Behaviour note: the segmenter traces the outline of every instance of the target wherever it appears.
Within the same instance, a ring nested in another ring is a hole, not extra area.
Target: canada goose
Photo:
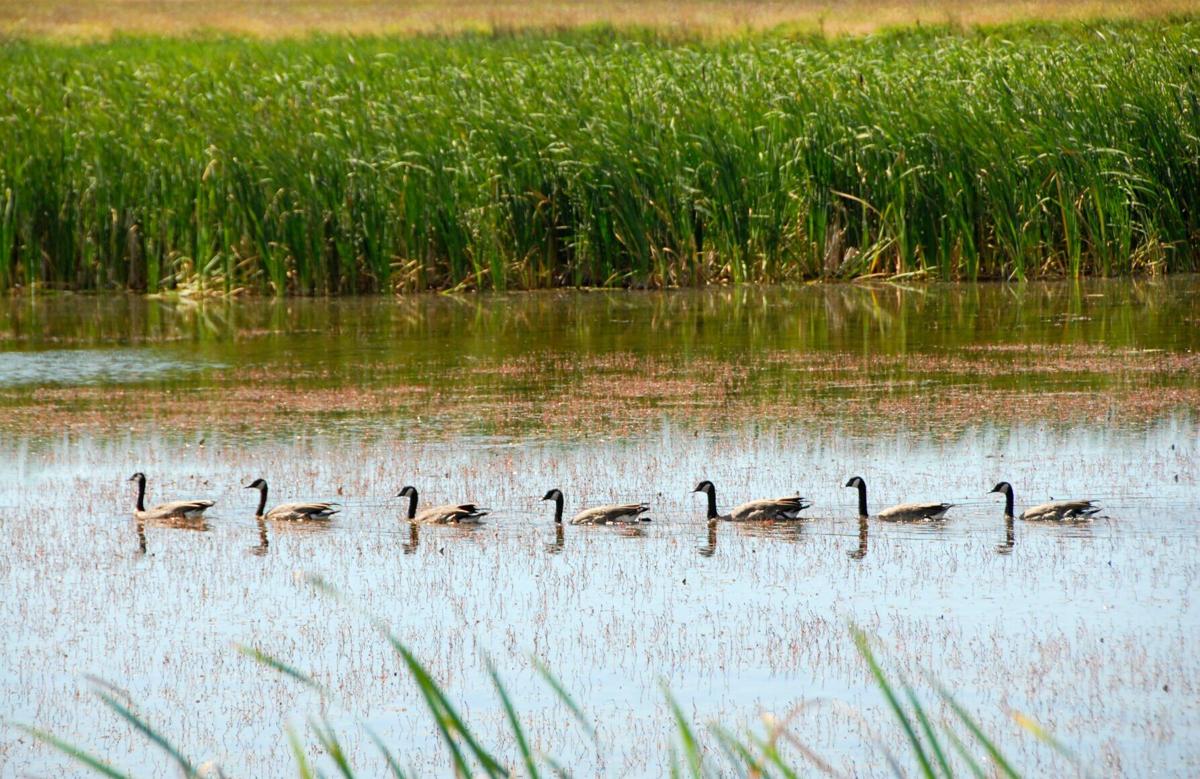
[[[161,504],[146,510],[144,503],[146,488],[146,476],[142,472],[137,472],[130,477],[129,481],[137,482],[138,492],[135,513],[135,517],[142,520],[177,519],[193,519],[201,517],[205,510],[213,506],[216,502],[208,500],[175,501]]]
[[[644,503],[639,504],[605,505],[581,510],[571,518],[570,525],[588,525],[613,524],[651,521],[648,517],[639,516],[649,510],[649,505]],[[541,500],[555,500],[555,511],[554,522],[561,524],[563,520],[564,495],[559,489],[550,489]]]
[[[953,504],[943,503],[910,503],[897,505],[884,509],[875,515],[877,519],[885,521],[910,521],[941,520]],[[866,488],[865,481],[860,477],[855,476],[846,483],[845,487],[856,487],[858,491],[859,515],[861,519],[869,516],[867,505]]]
[[[1094,506],[1095,500],[1066,500],[1062,501],[1053,501],[1030,507],[1020,514],[1019,518],[1025,521],[1046,521],[1085,520],[1100,511],[1102,507]],[[1014,494],[1012,486],[1007,482],[999,482],[988,492],[1005,494],[1005,517],[1010,518],[1014,516]]]
[[[255,516],[270,520],[318,520],[327,519],[339,511],[335,503],[316,502],[312,503],[285,503],[274,507],[269,511],[265,511],[268,494],[268,483],[263,479],[259,478],[245,487],[249,489],[258,489],[260,493],[260,500]]]
[[[490,512],[481,509],[474,503],[440,505],[427,508],[418,513],[416,509],[418,500],[418,492],[413,486],[405,486],[395,497],[409,497],[407,517],[412,522],[432,524],[463,523],[477,523]]]
[[[700,482],[693,491],[706,493],[708,499],[707,518],[711,521],[719,520],[740,522],[749,521],[797,520],[800,512],[812,505],[803,498],[798,496],[770,499],[753,500],[736,506],[725,515],[720,515],[717,509],[715,485],[710,481],[705,480]]]

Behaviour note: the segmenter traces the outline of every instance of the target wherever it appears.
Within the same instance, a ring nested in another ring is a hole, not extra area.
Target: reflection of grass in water
[[[1019,777],[1018,771],[974,719],[944,687],[937,685],[938,695],[954,714],[952,719],[934,721],[929,706],[922,702],[909,682],[889,679],[878,661],[865,632],[852,627],[852,637],[909,748],[908,762],[924,777],[951,777],[965,772],[958,767],[965,765],[971,775]],[[802,775],[810,766],[835,777],[840,773],[807,746],[802,738],[789,730],[789,722],[764,715],[765,732],[738,735],[717,723],[698,729],[667,690],[666,697],[675,725],[675,740],[669,756],[669,775],[696,777],[732,775],[755,777]],[[515,771],[499,750],[485,746],[423,663],[387,628],[376,620],[376,624],[415,683],[447,751],[456,776],[567,775],[570,768],[534,750],[511,696],[494,666],[488,662],[488,672],[506,721],[511,744],[504,745],[506,755],[514,749],[522,768]],[[179,747],[137,713],[131,704],[118,699],[121,690],[97,681],[96,695],[106,706],[170,757],[185,777],[224,776],[219,767],[209,764],[198,766]],[[121,779],[130,776],[103,760],[46,731],[25,724],[17,727],[101,775]],[[309,719],[309,729],[341,776],[350,779],[357,775],[331,722],[325,714]],[[546,666],[533,658],[537,672],[574,719],[576,725],[600,748],[595,730],[580,705]],[[330,690],[296,667],[251,647],[241,646],[238,650],[258,663],[329,698]],[[287,732],[298,775],[304,779],[325,775],[309,759],[298,734],[289,726]],[[1074,754],[1027,716],[1014,712],[1014,718],[1020,726],[1075,764]],[[407,776],[397,755],[367,725],[362,726],[395,778]],[[900,758],[878,745],[894,774],[906,775]],[[319,579],[312,579],[317,588],[340,600],[341,596]],[[983,765],[973,752],[981,751],[990,765]]]
[[[608,429],[641,428],[665,415],[718,425],[729,416],[820,420],[845,406],[890,417],[903,414],[964,421],[1003,418],[1017,408],[1024,417],[1058,419],[1064,407],[1081,417],[1102,418],[1113,408],[1136,420],[1195,406],[1200,372],[1200,328],[1178,326],[1200,318],[1198,280],[1172,277],[1169,282],[1103,281],[935,286],[914,290],[868,285],[689,290],[666,293],[549,293],[384,299],[207,301],[203,306],[169,308],[137,298],[102,296],[0,299],[0,349],[21,363],[49,348],[109,375],[102,386],[56,386],[43,371],[17,386],[0,386],[0,430],[105,428],[115,419],[144,420],[158,428],[229,430],[249,420],[286,430],[296,414],[330,427],[408,417],[424,420],[415,433],[492,435],[553,429],[588,431],[600,412]],[[125,367],[97,366],[91,347],[116,340],[138,345],[121,351],[133,358],[147,345],[170,361],[147,383]],[[1065,313],[1085,313],[1086,322],[1058,323]],[[202,371],[169,369],[184,364],[206,366]]]
[[[286,430],[298,414],[322,428],[371,427],[393,420],[422,420],[412,430],[413,437],[486,436],[553,432],[562,437],[591,434],[600,423],[613,435],[635,434],[657,427],[665,416],[699,429],[724,429],[730,416],[822,424],[835,417],[840,423],[864,428],[898,418],[928,417],[948,428],[1015,416],[1054,423],[1104,420],[1131,423],[1197,408],[1197,354],[1149,354],[1128,349],[1099,351],[1072,347],[1057,353],[1036,352],[1017,360],[1004,353],[861,355],[848,352],[804,353],[769,352],[733,361],[630,353],[575,357],[572,372],[558,371],[552,358],[521,358],[441,370],[376,370],[370,381],[356,382],[357,366],[346,366],[346,376],[309,381],[307,368],[239,369],[204,378],[204,392],[180,392],[175,384],[104,387],[0,387],[0,430],[111,429],[112,419],[139,420],[162,431],[241,430],[247,423]]]

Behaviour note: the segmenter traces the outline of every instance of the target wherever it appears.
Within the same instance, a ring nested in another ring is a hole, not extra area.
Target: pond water
[[[99,678],[198,761],[215,761],[232,777],[291,773],[285,726],[293,726],[310,756],[331,771],[305,718],[326,713],[364,776],[383,772],[368,726],[421,775],[447,774],[449,762],[417,689],[372,621],[379,617],[432,671],[482,738],[518,765],[485,665],[490,657],[508,686],[534,746],[585,776],[661,776],[668,768],[673,729],[664,687],[695,721],[761,734],[763,714],[789,719],[791,734],[844,775],[887,775],[886,751],[908,760],[904,739],[849,635],[853,624],[869,633],[886,672],[908,678],[939,720],[954,717],[933,690],[944,683],[1028,775],[1072,774],[1077,769],[1016,722],[1024,714],[1055,734],[1093,775],[1200,774],[1200,603],[1200,511],[1197,404],[1200,400],[1200,280],[1175,277],[1162,281],[971,285],[851,285],[666,292],[571,292],[401,299],[173,302],[124,297],[10,298],[0,304],[0,713],[83,745],[137,775],[177,776],[170,762],[90,694]],[[814,502],[801,523],[709,526],[694,485],[712,479],[722,510],[746,499],[801,493]],[[987,492],[1000,479],[1014,483],[1018,508],[1052,498],[1095,497],[1104,509],[1092,523],[1004,525],[1002,497]],[[544,492],[562,488],[568,513],[595,503],[649,501],[652,520],[633,529],[555,527]],[[492,511],[480,528],[408,526],[395,492],[412,483],[427,502],[476,501]],[[956,503],[943,525],[859,523],[849,477],[865,477],[872,508],[921,499]],[[76,771],[68,760],[9,726],[0,730],[0,778]],[[325,525],[256,522],[252,478],[267,478],[275,500],[337,500],[343,511]],[[148,473],[148,502],[197,496],[218,501],[202,522],[135,522],[133,471]],[[324,697],[246,658],[236,645],[252,646],[312,675],[330,691]],[[555,673],[596,728],[594,741],[541,680],[533,656]],[[325,579],[341,599],[317,591],[309,577]]]

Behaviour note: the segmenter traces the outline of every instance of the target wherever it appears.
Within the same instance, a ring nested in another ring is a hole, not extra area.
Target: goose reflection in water
[[[804,534],[805,523],[798,521],[769,521],[757,523],[746,523],[735,525],[735,531],[741,535],[752,537],[777,539],[782,541],[799,542]]]
[[[804,534],[804,524],[796,521],[767,521],[763,522],[752,522],[732,523],[727,525],[734,532],[746,537],[776,539],[783,541],[799,542]],[[697,548],[698,553],[704,557],[713,557],[717,551],[718,529],[721,518],[708,520],[706,543]]]
[[[710,557],[714,556],[717,548],[717,520],[709,520],[707,530],[707,543],[697,549],[699,554],[704,557]]]
[[[269,549],[269,540],[266,520],[262,517],[256,517],[256,523],[259,541],[256,545],[249,548],[249,552],[256,556],[265,556]]]
[[[1011,554],[1015,545],[1014,519],[1011,515],[1005,518],[1006,536],[1005,542],[996,546],[996,551],[998,554],[1005,555]]]
[[[868,551],[868,519],[860,516],[858,534],[859,542],[857,548],[849,551],[847,554],[851,559],[858,560],[864,559]]]
[[[623,537],[637,538],[645,536],[645,532],[641,526],[633,524],[631,522],[648,522],[649,520],[645,518],[638,519],[636,513],[633,520],[625,521],[612,521],[605,523],[597,523],[593,522],[579,523],[579,532],[598,532],[614,533]],[[548,554],[559,554],[565,550],[565,522],[555,521],[555,536],[553,541],[544,544],[544,551]]]
[[[136,517],[134,523],[139,553],[145,554],[148,548],[147,537],[147,528],[180,530],[196,532],[209,532],[210,527],[205,519],[201,518],[172,517],[154,518]]]
[[[408,542],[402,544],[403,554],[410,555],[416,552],[420,544],[419,525],[415,522],[409,522],[409,538]]]
[[[560,554],[564,549],[564,529],[562,523],[555,523],[555,541],[544,544],[544,550],[549,554]]]

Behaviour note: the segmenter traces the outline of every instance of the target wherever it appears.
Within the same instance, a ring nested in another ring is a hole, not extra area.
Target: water
[[[292,770],[284,726],[296,727],[313,759],[321,753],[304,717],[326,712],[366,776],[384,769],[360,724],[366,723],[423,775],[445,773],[448,762],[415,687],[369,617],[378,617],[427,664],[486,742],[517,764],[484,664],[490,657],[509,686],[534,746],[592,776],[658,776],[673,733],[663,684],[697,722],[762,733],[761,714],[787,718],[794,736],[845,774],[887,774],[883,749],[905,757],[904,741],[848,636],[851,623],[870,632],[887,671],[906,676],[947,722],[954,714],[936,702],[935,681],[945,684],[1029,775],[1072,773],[1070,764],[1015,723],[1018,711],[1054,732],[1094,775],[1195,775],[1200,768],[1200,662],[1191,647],[1200,629],[1197,428],[1200,281],[1175,277],[1166,282],[900,287],[844,286],[659,293],[572,293],[390,300],[178,303],[85,297],[0,301],[0,534],[0,635],[0,711],[92,749],[139,775],[176,776],[170,764],[88,692],[101,678],[198,761],[214,760],[233,776],[277,775]],[[799,525],[708,527],[695,483],[714,480],[722,510],[746,499],[800,492],[815,502]],[[1106,508],[1095,522],[1057,527],[1016,522],[1010,540],[993,483],[1013,481],[1019,508],[1052,497],[1097,497]],[[568,527],[558,536],[542,494],[561,487],[568,511],[602,502],[650,501],[653,520],[634,531]],[[425,501],[477,500],[493,511],[483,528],[408,527],[396,491],[413,483]],[[918,499],[956,502],[945,526],[859,524],[849,476],[866,478],[873,508]],[[326,528],[255,522],[254,477],[269,479],[272,500],[339,500],[345,508]],[[149,474],[149,502],[194,496],[218,501],[204,523],[135,523],[129,474]],[[0,777],[62,773],[66,760],[9,727],[0,738]],[[550,666],[597,726],[595,744],[541,681],[529,657]],[[239,643],[273,654],[329,687],[324,698],[240,655]],[[313,590],[310,576],[326,579],[343,600]]]

